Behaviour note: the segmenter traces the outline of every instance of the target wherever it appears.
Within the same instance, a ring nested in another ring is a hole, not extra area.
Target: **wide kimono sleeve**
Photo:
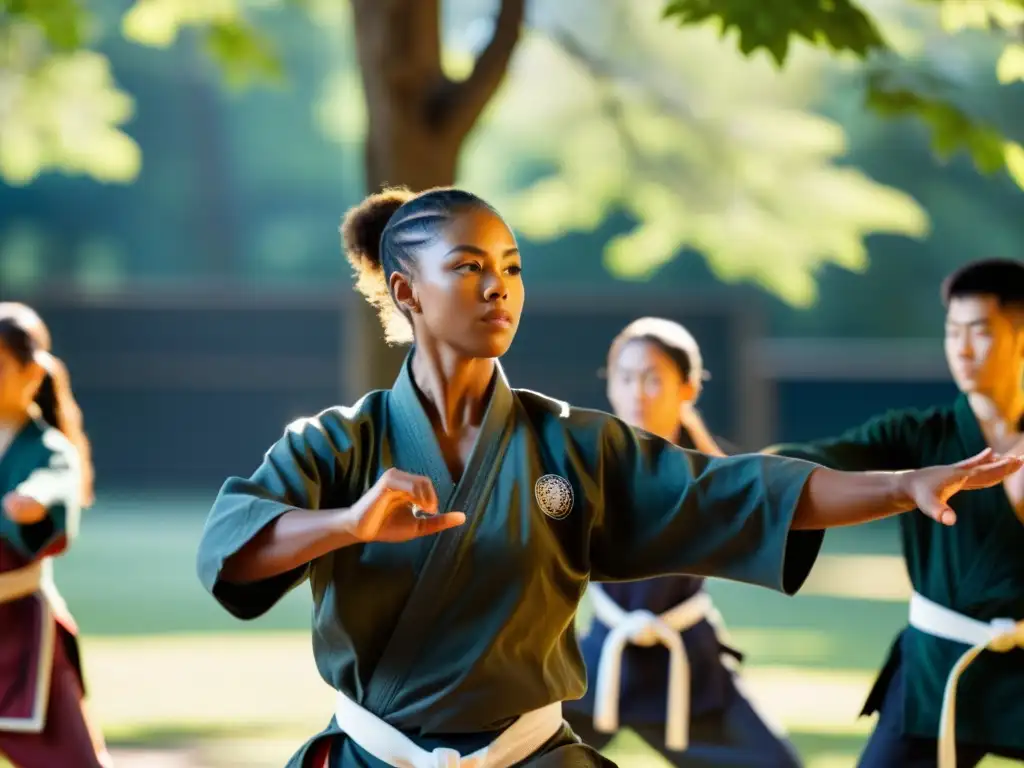
[[[3,516],[3,538],[28,561],[59,554],[66,550],[78,532],[81,506],[81,468],[77,453],[72,445],[54,430],[48,430],[42,435],[43,449],[38,464],[15,488],[12,493],[32,499],[45,508],[46,514],[39,522],[28,524],[17,524]]]
[[[823,540],[822,531],[791,531],[793,517],[806,482],[816,465],[800,460],[762,455],[742,455],[718,459],[679,448],[657,437],[638,433],[614,418],[604,426],[598,476],[601,501],[595,509],[590,545],[592,578],[596,581],[634,580],[669,574],[686,574],[745,582],[792,594],[800,588],[814,563]]]
[[[921,431],[927,420],[927,414],[909,411],[892,411],[851,429],[836,437],[798,444],[780,444],[766,449],[765,453],[803,459],[835,469],[846,471],[898,471],[919,468],[919,451],[914,449],[915,441],[921,440]]]
[[[284,434],[267,452],[261,465],[250,478],[231,477],[224,483],[207,518],[198,549],[197,570],[201,583],[227,611],[241,619],[254,619],[264,614],[288,592],[307,578],[310,564],[258,582],[239,584],[223,580],[221,574],[225,561],[240,550],[268,525],[287,512],[298,509],[317,510],[342,506],[346,500],[340,498],[339,489],[343,487],[349,470],[353,443],[345,419],[326,411],[317,418],[300,420],[288,426]]]

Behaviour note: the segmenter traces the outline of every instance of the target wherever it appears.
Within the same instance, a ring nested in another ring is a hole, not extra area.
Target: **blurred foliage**
[[[890,116],[917,115],[932,129],[936,150],[943,156],[961,148],[969,152],[982,170],[1005,167],[1005,152],[1016,152],[1013,142],[999,141],[1000,131],[959,107],[933,81],[907,83],[899,57],[887,56],[895,50],[886,38],[878,8],[862,0],[792,0],[770,6],[748,0],[664,0],[662,18],[681,26],[716,25],[721,35],[735,35],[740,52],[747,56],[766,50],[780,68],[789,58],[793,39],[868,59],[868,106]],[[291,5],[313,13],[322,0],[135,0],[122,17],[121,30],[130,41],[163,48],[175,42],[182,27],[194,27],[202,34],[205,50],[221,67],[230,85],[242,86],[263,80],[279,82],[285,77],[274,41],[251,21],[254,10]],[[28,44],[14,30],[28,22],[42,30],[51,55],[91,45],[90,17],[84,0],[0,0],[0,33],[4,34],[8,58],[19,58],[20,69],[9,62],[0,64],[0,74],[13,81],[15,72],[28,73],[23,82],[50,81],[65,74],[75,59],[63,62],[62,73],[54,73],[38,44]],[[980,29],[1005,46],[997,68],[1001,83],[1024,78],[1024,48],[1019,37],[1024,24],[1024,0],[920,0],[939,8],[944,27],[951,33]],[[6,170],[10,161],[0,166],[4,176],[21,182],[35,175],[30,166],[92,173],[91,166],[82,167],[81,149],[68,151],[66,159],[60,142],[40,138],[36,143],[52,145],[48,151],[16,151],[21,160],[14,170]],[[128,180],[139,163],[122,140],[119,151],[110,135],[96,136],[95,168],[102,180]],[[118,93],[108,77],[92,79],[101,99]],[[30,108],[16,107],[7,111],[60,111],[57,105],[47,108],[48,97],[40,97]],[[12,131],[23,144],[24,125],[7,127],[10,117],[0,124],[2,134]],[[103,117],[107,125],[119,125],[126,118]],[[648,3],[637,3],[638,14],[647,15]],[[32,55],[17,54],[27,45],[32,48]],[[98,67],[95,59],[86,59],[84,66]],[[41,135],[49,131],[38,127],[32,131]]]
[[[121,29],[126,39],[141,44],[165,49],[175,42],[181,30],[186,27],[199,27],[202,31],[205,51],[220,67],[228,84],[236,88],[262,82],[280,83],[285,77],[276,48],[271,38],[256,28],[246,16],[240,0],[137,0],[122,18]]]
[[[993,85],[1021,80],[1024,52],[1015,37],[1022,0],[880,0],[876,3],[802,0],[772,6],[740,0],[673,1],[663,6],[670,23],[657,23],[663,0],[605,2],[597,12],[591,0],[537,0],[508,82],[464,151],[462,179],[495,198],[528,240],[553,258],[530,268],[553,279],[601,281],[592,256],[610,242],[604,262],[620,276],[711,283],[711,275],[727,281],[753,280],[794,306],[808,306],[824,278],[835,317],[848,317],[855,285],[837,276],[868,269],[865,238],[873,233],[924,236],[930,215],[937,229],[975,214],[991,243],[1013,243],[1020,233],[999,218],[1001,207],[975,202],[965,189],[982,189],[957,156],[966,148],[978,167],[1024,177],[1024,151],[1006,136],[1022,117],[1001,109]],[[0,46],[0,177],[21,185],[48,169],[116,182],[138,179],[134,193],[66,191],[60,221],[77,216],[92,247],[55,245],[52,268],[90,276],[90,285],[119,284],[126,269],[134,276],[255,274],[271,280],[313,280],[345,274],[336,244],[336,214],[358,194],[365,111],[352,48],[347,3],[340,0],[138,0],[129,8],[99,0],[0,0],[0,35],[20,35],[18,46]],[[491,0],[447,0],[445,7],[445,72],[463,77],[490,33]],[[147,171],[139,178],[139,147],[121,130],[132,113],[132,101],[112,79],[107,59],[140,105],[131,133],[147,150]],[[928,125],[935,146],[950,163],[945,172],[917,148],[920,141],[903,116]],[[913,246],[902,238],[869,240],[878,269],[896,269],[877,254]],[[855,323],[868,329],[881,322],[870,304]],[[245,86],[285,80],[289,89],[247,92]],[[8,267],[17,280],[38,279],[16,259]],[[92,74],[69,82],[72,60]],[[236,89],[224,95],[215,84],[218,72]],[[903,141],[899,163],[887,141],[896,135]],[[874,121],[861,106],[889,115],[889,122]],[[823,102],[837,101],[828,115],[812,113]],[[709,24],[737,40],[717,42]],[[1001,173],[989,188],[1008,195]]]
[[[133,99],[115,86],[108,59],[95,51],[77,48],[83,23],[72,3],[40,3],[42,25],[27,21],[18,12],[6,18],[0,15],[0,177],[12,184],[28,184],[42,169],[52,169],[71,174],[87,174],[101,181],[124,182],[135,179],[142,159],[138,145],[119,128],[132,116]],[[57,8],[69,11],[66,17],[57,12]]]
[[[733,30],[737,33],[740,50],[747,56],[761,49],[767,50],[780,67],[786,62],[791,38],[801,38],[814,45],[824,45],[837,52],[851,52],[863,57],[885,45],[876,23],[868,11],[849,0],[796,0],[775,4],[769,12],[763,4],[744,0],[668,0],[663,13],[665,18],[675,20],[682,26],[714,22],[724,36]]]
[[[746,56],[765,49],[780,68],[786,62],[793,37],[867,60],[867,106],[883,116],[892,117],[914,116],[920,118],[930,130],[935,151],[942,159],[961,149],[968,152],[982,172],[992,172],[1006,168],[1023,189],[1024,178],[1011,158],[1019,157],[1020,146],[983,118],[964,109],[956,102],[957,84],[938,74],[941,68],[929,67],[927,77],[908,77],[908,68],[897,47],[886,40],[881,19],[885,11],[867,2],[847,0],[797,0],[776,4],[768,11],[764,4],[745,0],[668,0],[663,16],[684,25],[709,22],[716,24],[723,36],[735,31],[740,49]],[[938,8],[942,25],[949,36],[966,31],[983,32],[1004,50],[996,68],[1000,82],[1008,83],[1024,76],[1024,49],[1020,46],[1024,20],[1024,0],[920,0]]]
[[[515,70],[464,160],[464,172],[471,185],[493,197],[517,229],[534,240],[554,240],[568,231],[592,231],[617,212],[626,212],[634,226],[609,239],[604,263],[614,274],[629,279],[647,279],[684,250],[703,253],[714,275],[725,282],[753,281],[794,306],[808,307],[816,298],[815,275],[828,262],[859,273],[868,266],[864,237],[881,232],[923,237],[929,228],[926,214],[909,195],[873,181],[858,170],[837,163],[846,152],[846,136],[839,124],[807,111],[821,75],[821,60],[805,55],[796,57],[784,75],[763,60],[745,60],[702,30],[675,30],[657,22],[640,2],[605,2],[606,34],[589,29],[587,41],[576,38],[572,18],[546,17],[542,33],[525,41]],[[549,170],[525,184],[491,159],[508,153]],[[534,86],[540,77],[551,86],[541,92]]]

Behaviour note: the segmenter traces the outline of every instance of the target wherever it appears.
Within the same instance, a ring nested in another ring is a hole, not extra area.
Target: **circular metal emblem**
[[[553,519],[558,520],[565,518],[572,511],[574,499],[572,487],[566,479],[554,474],[547,474],[537,480],[535,486],[535,497],[539,506],[544,513]]]

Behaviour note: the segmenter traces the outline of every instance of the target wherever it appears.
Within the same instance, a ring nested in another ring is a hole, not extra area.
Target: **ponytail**
[[[53,374],[47,371],[35,397],[35,402],[39,409],[41,419],[69,437],[66,426],[61,400],[59,396]]]
[[[35,401],[40,410],[43,420],[63,433],[74,446],[78,453],[81,467],[82,485],[82,507],[90,507],[94,500],[94,467],[92,461],[91,446],[84,430],[83,415],[73,394],[69,374],[66,367],[60,359],[48,353],[44,353],[46,375],[37,393]]]
[[[82,413],[73,395],[68,372],[62,361],[50,353],[50,333],[37,314],[24,304],[2,303],[0,307],[0,339],[22,364],[36,363],[43,368],[45,375],[33,399],[40,419],[65,435],[75,448],[79,456],[82,477],[81,502],[83,507],[91,506],[94,498],[94,471],[90,444],[84,432]]]

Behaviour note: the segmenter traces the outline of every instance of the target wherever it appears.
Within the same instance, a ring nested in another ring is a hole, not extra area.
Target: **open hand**
[[[999,456],[989,448],[976,455],[957,464],[934,466],[905,473],[907,495],[919,510],[942,524],[951,525],[956,521],[956,513],[948,506],[948,500],[955,494],[963,490],[975,490],[997,485],[1016,472],[1024,465],[1024,459],[1017,456]]]
[[[434,534],[465,523],[465,515],[459,511],[438,514],[436,493],[430,479],[390,467],[349,511],[352,515],[351,534],[360,541],[399,542]]]

